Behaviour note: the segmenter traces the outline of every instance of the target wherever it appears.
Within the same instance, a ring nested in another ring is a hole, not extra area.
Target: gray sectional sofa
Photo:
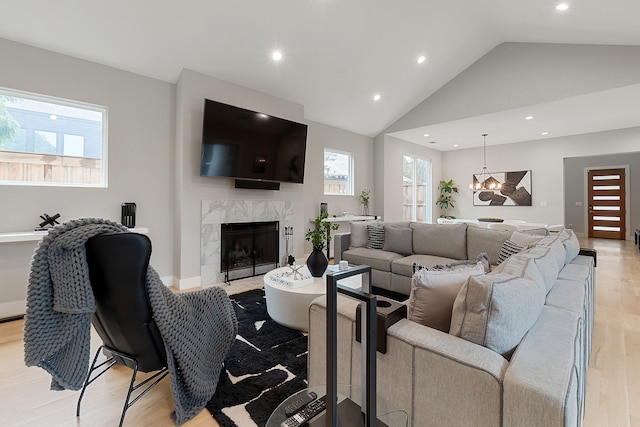
[[[345,260],[354,265],[368,265],[372,267],[372,282],[373,286],[399,293],[409,296],[414,263],[429,267],[448,264],[462,260],[476,260],[481,253],[487,253],[491,264],[497,264],[498,255],[504,242],[511,236],[512,232],[504,230],[494,230],[462,224],[429,224],[405,221],[380,223],[374,220],[373,222],[351,223],[351,233],[338,233],[334,239],[334,263]],[[372,226],[383,226],[385,239],[382,249],[367,248],[367,225]]]
[[[387,354],[377,353],[377,399],[392,402],[407,413],[412,426],[581,426],[584,412],[586,375],[591,343],[594,315],[595,256],[583,255],[573,231],[567,230],[545,237],[531,247],[509,258],[489,273],[468,277],[455,298],[449,334],[404,318],[387,329]],[[360,384],[361,348],[355,338],[357,301],[338,295],[338,384]],[[311,386],[325,384],[325,297],[319,297],[310,306],[308,378]],[[392,266],[397,257],[378,269],[392,285],[394,276],[405,276]],[[466,246],[469,259],[469,233],[477,230],[467,229]],[[462,240],[452,240],[452,245],[462,245]]]

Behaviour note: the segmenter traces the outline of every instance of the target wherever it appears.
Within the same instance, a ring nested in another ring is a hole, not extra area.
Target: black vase
[[[306,263],[308,268],[310,272],[313,277],[322,277],[328,266],[328,261],[325,255],[322,250],[314,249],[308,258]]]

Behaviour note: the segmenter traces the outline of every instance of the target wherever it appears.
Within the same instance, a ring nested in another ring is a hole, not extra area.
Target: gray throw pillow
[[[367,225],[373,225],[378,224],[378,220],[372,221],[354,221],[350,223],[350,235],[349,248],[362,248],[366,247],[367,241]]]
[[[533,259],[517,260],[526,263],[525,272],[519,277],[504,273],[472,276],[465,282],[457,296],[453,307],[450,334],[457,336],[488,348],[509,359],[517,346],[536,321],[544,306],[546,292]]]
[[[484,267],[480,262],[473,266],[467,266],[451,270],[442,270],[432,271],[424,269],[415,273],[412,278],[411,289],[408,304],[408,320],[448,333],[450,327],[453,304],[460,289],[469,276],[484,274]]]
[[[384,241],[383,250],[404,255],[408,255],[412,254],[412,228],[399,228],[388,226],[384,226]]]
[[[367,242],[366,247],[369,249],[382,249],[384,244],[385,237],[384,232],[384,227],[381,225],[367,225]]]

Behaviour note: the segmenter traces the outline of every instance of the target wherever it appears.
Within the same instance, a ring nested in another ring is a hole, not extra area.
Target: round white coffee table
[[[270,271],[264,275],[264,287],[268,314],[275,321],[283,326],[302,331],[308,331],[309,315],[308,310],[312,301],[319,296],[326,294],[326,274],[321,278],[314,278],[311,284],[295,288],[289,287],[275,280],[276,274],[291,271],[290,267],[282,267]],[[357,275],[340,280],[340,284],[355,289],[362,289],[362,275]],[[299,270],[305,277],[310,275],[306,265]],[[337,266],[329,266],[328,271],[332,269],[337,270]]]

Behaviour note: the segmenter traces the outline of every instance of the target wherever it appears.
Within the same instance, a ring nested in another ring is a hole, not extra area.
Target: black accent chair
[[[98,235],[89,239],[85,246],[91,284],[96,302],[96,311],[92,317],[92,323],[103,343],[96,353],[85,381],[77,405],[77,416],[79,416],[81,402],[87,386],[117,363],[125,365],[133,370],[131,379],[119,425],[122,426],[127,410],[139,399],[167,375],[167,361],[163,339],[153,319],[149,299],[146,291],[145,278],[151,254],[151,242],[147,236],[134,233],[115,233]],[[157,372],[139,384],[135,384],[137,372]],[[96,365],[101,351],[107,356],[107,360]],[[141,388],[145,388],[132,399],[132,394]]]

